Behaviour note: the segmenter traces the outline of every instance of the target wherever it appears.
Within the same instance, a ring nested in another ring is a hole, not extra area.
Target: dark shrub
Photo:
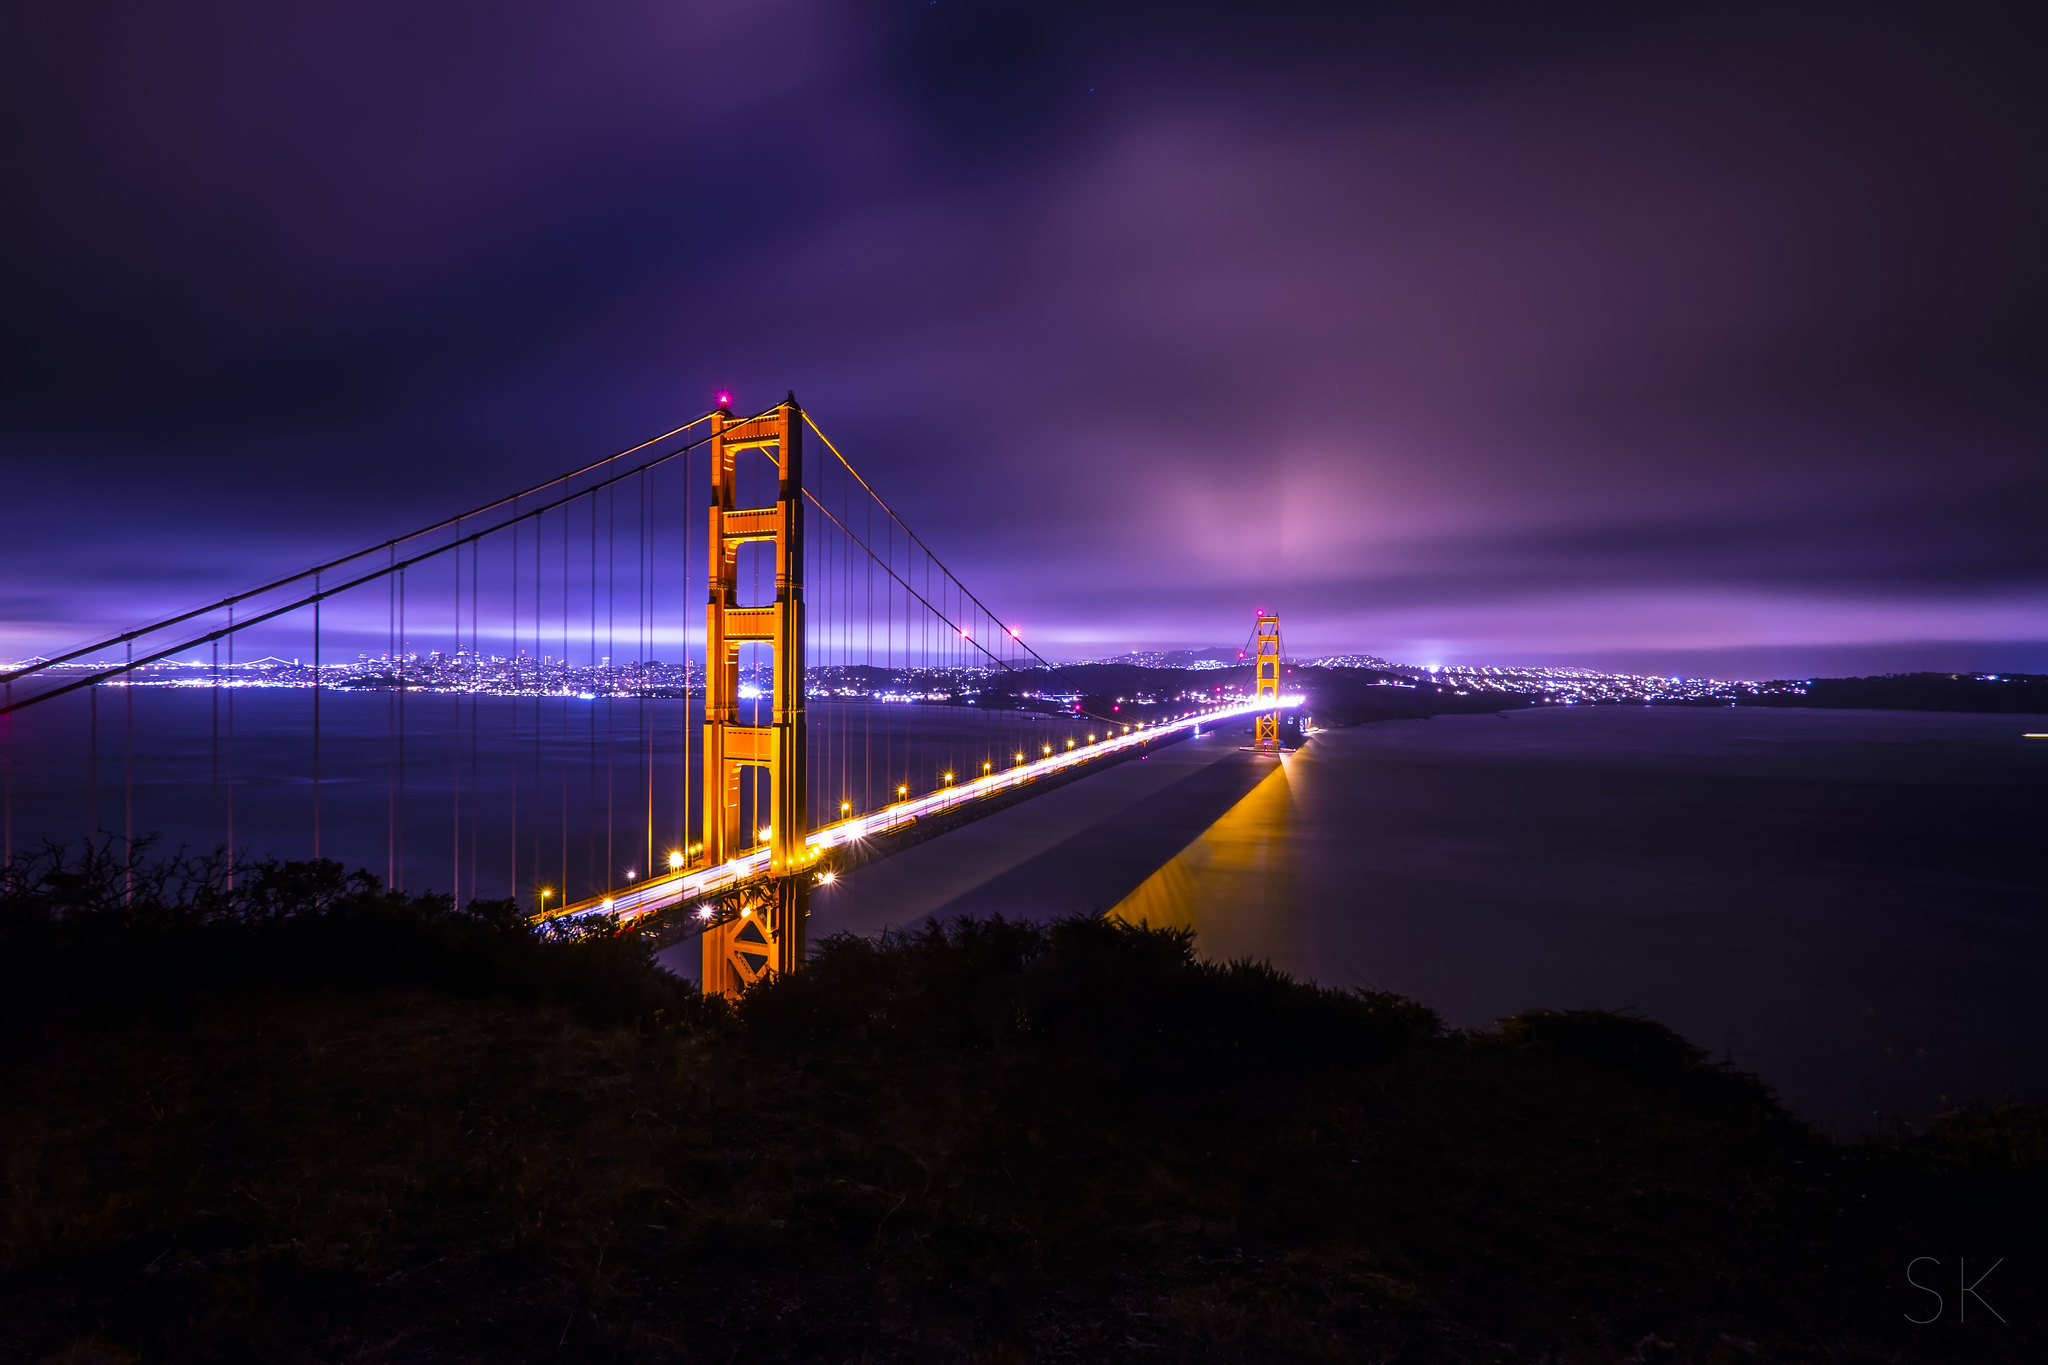
[[[1082,915],[1042,924],[960,918],[870,940],[837,935],[820,943],[806,972],[751,987],[738,1006],[746,1029],[763,1038],[859,1041],[975,1049],[1023,1047],[1094,1058],[1119,1074],[1133,1066],[1165,1079],[1191,1066],[1210,1069],[1246,1058],[1264,1066],[1310,1061],[1377,1062],[1441,1030],[1436,1015],[1416,1003],[1381,993],[1332,991],[1296,982],[1265,963],[1210,964],[1195,959],[1193,933]]]
[[[534,934],[514,902],[481,900],[459,909],[448,896],[388,891],[373,875],[327,860],[233,864],[225,857],[148,859],[146,846],[120,847],[110,839],[75,852],[51,845],[22,854],[0,871],[0,1009],[25,1013],[55,1005],[124,1009],[147,1008],[204,993],[273,989],[430,989],[567,1005],[593,1020],[615,1020],[702,1011],[687,985],[656,967],[642,940],[601,935],[548,941]]]
[[[1563,1010],[1538,1009],[1524,1012],[1499,1021],[1501,1038],[1516,1046],[1601,1063],[1649,1080],[1673,1078],[1705,1063],[1706,1053],[1662,1024],[1632,1014],[1593,1009]]]

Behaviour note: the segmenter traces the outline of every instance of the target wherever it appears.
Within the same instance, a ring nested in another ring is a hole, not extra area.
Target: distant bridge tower
[[[726,995],[769,975],[799,969],[806,955],[809,874],[805,872],[807,823],[802,510],[802,412],[792,395],[768,415],[739,421],[723,406],[713,416],[703,764],[702,857],[714,866],[758,846],[765,825],[772,867],[782,873],[741,901],[739,915],[703,933],[703,990]],[[742,644],[769,643],[773,654],[772,724],[764,728],[739,724],[739,659]],[[738,547],[751,541],[774,543],[776,600],[766,605],[739,606]],[[736,506],[737,456],[758,450],[778,466],[777,498],[771,507]]]
[[[1260,711],[1255,720],[1255,748],[1262,753],[1279,754],[1279,708],[1281,637],[1278,617],[1261,611],[1257,619],[1253,636],[1255,675],[1255,699],[1263,703],[1270,699],[1271,710]]]

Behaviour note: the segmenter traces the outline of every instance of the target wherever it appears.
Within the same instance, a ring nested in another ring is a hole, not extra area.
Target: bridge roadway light
[[[840,803],[840,810],[842,817],[846,816],[850,814],[851,805],[850,800],[843,799]]]
[[[899,785],[898,790],[899,799],[906,799],[908,792],[907,785]]]
[[[763,826],[757,829],[757,837],[760,842],[767,842],[772,836],[772,827]]]
[[[954,772],[948,771],[943,774],[943,779],[946,784],[951,785],[954,780]]]
[[[683,853],[678,850],[669,852],[667,861],[671,871],[679,870],[684,864],[685,858]]]

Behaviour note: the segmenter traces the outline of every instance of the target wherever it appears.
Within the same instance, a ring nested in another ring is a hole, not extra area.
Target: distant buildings
[[[577,663],[553,655],[502,655],[435,651],[400,655],[366,654],[313,667],[306,659],[270,657],[228,665],[197,658],[140,666],[131,675],[137,687],[326,688],[338,690],[392,690],[525,697],[621,698],[703,696],[703,667],[697,662],[648,661]],[[1750,703],[1807,696],[1819,679],[1754,681],[1615,673],[1585,668],[1401,664],[1370,654],[1340,654],[1290,661],[1295,668],[1369,670],[1390,687],[1431,687],[1457,695],[1496,693],[1539,697],[1552,704],[1649,703],[1678,704]],[[1042,711],[1069,711],[1084,700],[1068,677],[1042,669],[884,667],[855,664],[816,666],[807,671],[807,694],[812,700],[945,704]],[[1091,664],[1114,664],[1197,674],[1247,667],[1228,649],[1136,652],[1070,666],[1084,679]],[[1102,691],[1128,692],[1112,701],[1150,707],[1237,697],[1243,686],[1186,678],[1132,689],[1122,680]],[[766,663],[741,670],[741,697],[767,695],[772,689],[771,669]],[[44,671],[44,678],[77,677],[119,665],[116,659],[59,665]],[[1940,675],[1989,683],[2000,675]]]

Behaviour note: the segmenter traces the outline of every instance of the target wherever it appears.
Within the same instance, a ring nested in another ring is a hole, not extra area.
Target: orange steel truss
[[[802,506],[803,415],[792,394],[783,404],[759,418],[738,420],[724,407],[713,415],[703,763],[702,857],[713,866],[757,847],[765,820],[772,868],[779,873],[746,893],[738,917],[706,930],[703,936],[703,990],[728,995],[771,974],[799,969],[805,959],[809,877],[799,871],[807,852]],[[773,653],[772,723],[765,727],[739,724],[739,650],[747,643],[768,643]],[[749,542],[774,542],[776,596],[772,605],[738,605],[738,547]],[[737,457],[758,450],[778,467],[777,499],[771,507],[736,506]]]
[[[1262,753],[1279,754],[1279,697],[1281,641],[1278,617],[1260,613],[1254,630],[1255,698],[1262,702],[1270,698],[1272,709],[1258,714],[1255,721],[1255,748]]]

